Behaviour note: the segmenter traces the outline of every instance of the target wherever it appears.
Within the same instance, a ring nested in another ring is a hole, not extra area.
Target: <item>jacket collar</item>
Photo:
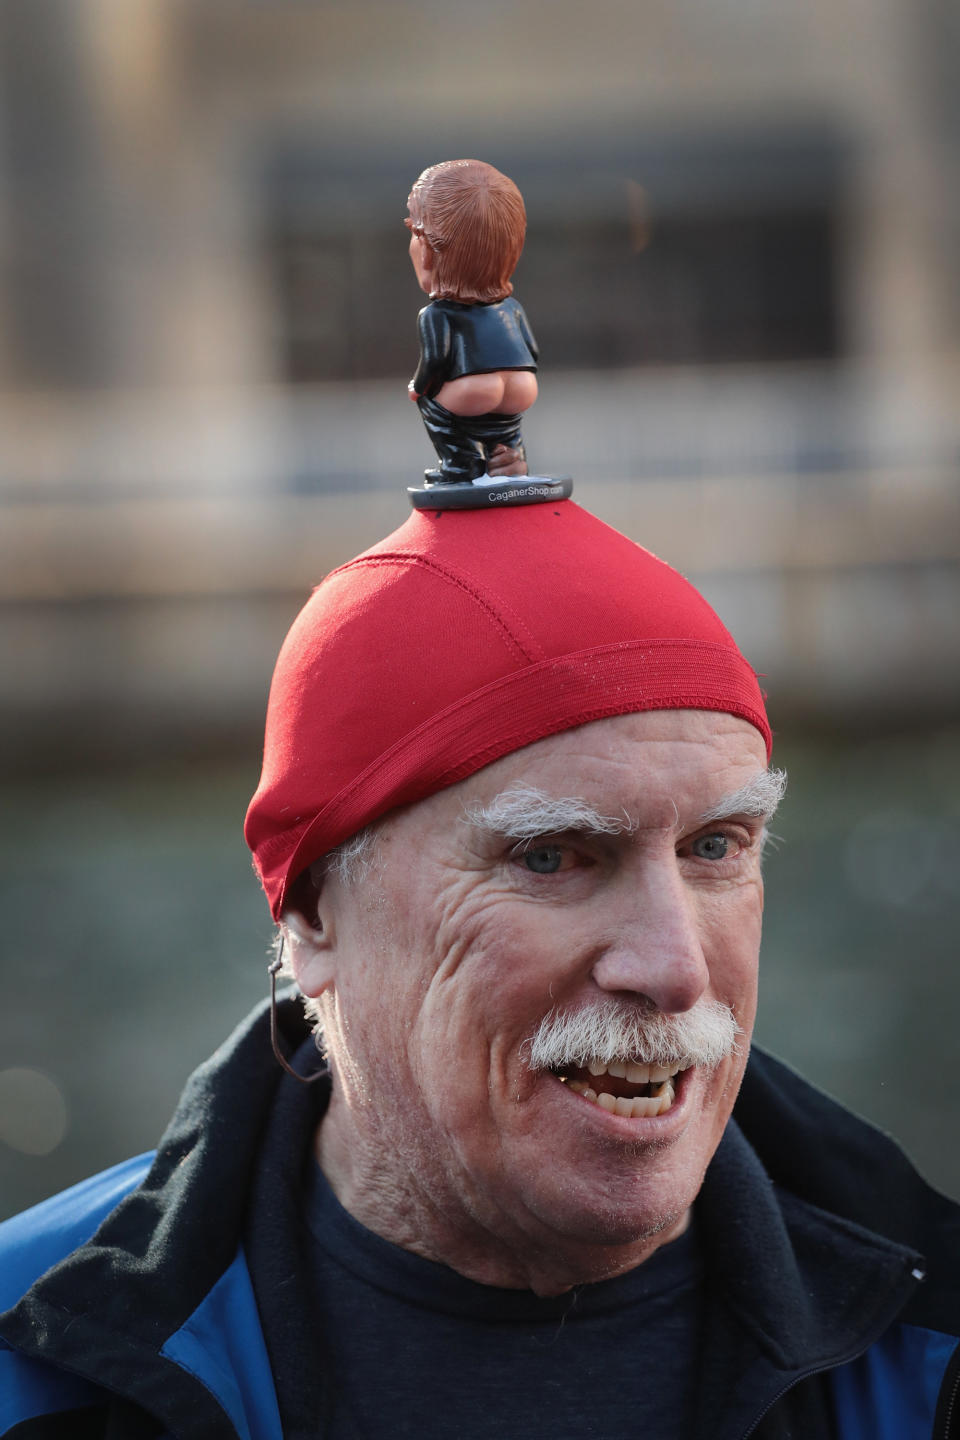
[[[89,1240],[41,1278],[14,1309],[0,1319],[0,1333],[13,1348],[121,1394],[164,1422],[174,1433],[199,1440],[227,1440],[242,1432],[228,1419],[244,1362],[241,1351],[232,1375],[221,1373],[221,1358],[208,1349],[206,1369],[185,1370],[175,1341],[165,1349],[173,1337],[203,1330],[225,1277],[232,1294],[244,1285],[245,1265],[235,1266],[250,1178],[281,1074],[270,1049],[268,1007],[262,1006],[192,1075],[145,1179],[116,1206]],[[302,1039],[298,1007],[286,1002],[282,1008],[281,1044]],[[231,1307],[219,1307],[233,1326]],[[227,1332],[226,1351],[231,1354],[231,1337]],[[192,1361],[202,1352],[194,1346]]]
[[[917,1286],[925,1262],[917,1252],[820,1208],[774,1184],[737,1122],[731,1121],[708,1171],[697,1205],[704,1253],[716,1285],[744,1331],[780,1371],[820,1369],[857,1355],[888,1326]]]
[[[912,1254],[925,1279],[903,1316],[905,1322],[955,1334],[957,1330],[956,1296],[960,1291],[960,1206],[927,1185],[894,1140],[810,1085],[787,1066],[754,1047],[733,1116],[776,1189],[785,1216],[791,1215],[791,1197],[844,1223],[854,1249],[858,1237],[885,1240]]]

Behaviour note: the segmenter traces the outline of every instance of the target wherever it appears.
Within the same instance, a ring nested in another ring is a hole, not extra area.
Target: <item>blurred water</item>
[[[239,830],[256,776],[251,766],[232,765],[2,784],[0,802],[6,821],[0,836],[4,1006],[0,1015],[0,1215],[8,1215],[94,1170],[154,1144],[190,1071],[266,991],[265,962],[271,927]],[[777,747],[777,760],[791,771],[790,791],[774,830],[784,838],[770,855],[759,1040],[827,1089],[896,1134],[931,1181],[960,1196],[960,1082],[954,1019],[960,1000],[955,936],[960,928],[960,872],[953,847],[960,823],[960,730],[848,744],[814,739]]]

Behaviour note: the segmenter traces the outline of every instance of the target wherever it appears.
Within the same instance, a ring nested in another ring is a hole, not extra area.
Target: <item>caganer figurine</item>
[[[489,488],[489,481],[529,476],[521,430],[522,416],[537,399],[537,346],[522,306],[512,295],[511,276],[522,252],[527,225],[523,199],[514,182],[487,163],[463,158],[432,165],[419,176],[408,198],[409,253],[418,282],[430,300],[417,317],[421,359],[407,390],[417,405],[441,463],[425,472],[426,490],[410,490],[414,505],[473,507],[510,499],[527,503],[570,494],[570,482],[537,477]],[[435,487],[470,486],[484,481],[481,490],[438,491]]]

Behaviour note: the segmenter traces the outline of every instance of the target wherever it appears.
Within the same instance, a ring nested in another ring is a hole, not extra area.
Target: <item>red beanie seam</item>
[[[408,564],[434,572],[442,578],[467,593],[503,630],[514,648],[527,663],[535,663],[546,657],[543,648],[536,640],[519,615],[501,602],[495,603],[476,583],[459,572],[437,562],[435,558],[402,551],[391,551],[358,557],[330,573],[335,576],[367,565],[376,567],[382,564]]]

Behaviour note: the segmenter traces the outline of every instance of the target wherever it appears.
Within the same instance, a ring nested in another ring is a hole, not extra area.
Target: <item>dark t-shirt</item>
[[[695,1226],[628,1274],[551,1298],[481,1285],[386,1242],[355,1221],[337,1202],[318,1167],[312,1166],[305,1196],[309,1265],[322,1350],[315,1359],[326,1375],[330,1440],[378,1440],[382,1437],[442,1437],[457,1440],[615,1440],[641,1436],[646,1440],[681,1440],[692,1432],[703,1303],[702,1271]]]

